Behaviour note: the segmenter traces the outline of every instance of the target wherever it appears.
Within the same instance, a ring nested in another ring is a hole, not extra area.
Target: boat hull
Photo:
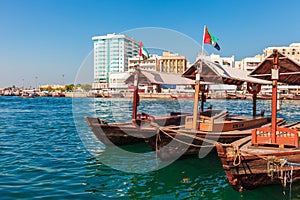
[[[149,145],[152,150],[157,152],[158,157],[163,161],[168,161],[180,158],[184,158],[190,156],[198,155],[202,148],[205,152],[209,151],[214,150],[214,143],[218,141],[224,143],[230,143],[237,140],[247,136],[251,134],[251,130],[231,134],[229,133],[216,133],[198,132],[192,133],[194,132],[180,131],[179,133],[173,130],[169,131],[164,128],[164,133],[160,132],[159,138],[156,135],[150,138],[146,139],[146,143]]]
[[[292,173],[292,180],[289,180],[289,182],[298,182],[300,179],[300,166],[283,165],[278,160],[282,162],[287,159],[291,163],[299,163],[300,159],[300,150],[275,150],[278,152],[272,151],[269,153],[256,154],[254,153],[250,154],[242,153],[240,157],[232,156],[232,152],[234,151],[232,146],[228,146],[217,143],[216,146],[219,158],[221,159],[222,165],[227,177],[230,184],[235,190],[240,191],[247,190],[251,190],[261,186],[276,184],[287,183],[285,176]],[[262,148],[262,152],[267,150]]]
[[[144,138],[151,137],[154,133],[155,135],[155,128],[151,127],[138,129],[138,128],[132,125],[126,124],[128,125],[122,124],[124,125],[108,124],[103,124],[95,125],[95,124],[91,126],[91,130],[98,140],[107,146],[112,146],[116,145],[118,146],[135,144],[136,143],[144,142]]]
[[[108,123],[98,118],[89,117],[85,117],[86,122],[91,129],[93,133],[99,141],[108,146],[118,145],[116,146],[129,145],[144,142],[145,138],[151,137],[157,133],[158,127],[165,126],[179,126],[185,119],[186,114],[177,113],[173,112],[170,116],[157,118],[153,122],[147,121],[139,121],[139,125],[135,125],[131,122],[125,123]]]
[[[244,124],[243,128],[240,128],[240,126],[236,126],[236,122],[232,122],[230,127],[237,127],[236,130],[231,130],[227,127],[231,124],[227,122],[226,126],[218,126],[218,124],[215,124],[218,128],[213,128],[214,131],[193,131],[190,129],[185,129],[175,130],[168,128],[164,128],[160,129],[159,136],[156,135],[152,137],[145,140],[152,150],[157,152],[158,157],[163,161],[167,161],[194,155],[198,155],[202,158],[202,153],[206,154],[208,150],[209,151],[214,150],[214,146],[216,142],[220,142],[224,144],[229,144],[235,141],[246,137],[251,135],[253,128],[269,124],[270,119],[265,117],[257,117],[256,121],[252,119],[237,122],[240,124]],[[285,123],[285,119],[279,119],[277,123]],[[252,121],[252,123],[248,122]]]

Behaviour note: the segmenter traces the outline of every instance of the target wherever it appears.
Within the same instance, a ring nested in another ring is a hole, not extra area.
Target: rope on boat
[[[234,157],[233,164],[235,167],[240,165],[241,163],[241,154],[238,147],[235,146],[234,149],[234,154],[235,156]]]
[[[233,148],[238,150],[235,151],[240,151],[240,152],[256,156],[267,161],[270,161],[278,163],[283,167],[285,165],[296,166],[300,167],[300,163],[289,162],[288,159],[285,158],[279,159],[275,156],[261,156],[257,154],[253,153],[243,150],[239,149],[238,147],[234,146]]]
[[[239,147],[235,146],[233,146],[234,151],[234,155],[233,164],[236,167],[240,165],[241,163],[241,152],[247,154],[256,156],[266,161],[267,161],[267,175],[273,179],[275,174],[277,174],[277,178],[282,182],[283,187],[286,187],[287,183],[290,183],[290,188],[293,181],[293,172],[294,166],[300,167],[300,163],[289,162],[288,159],[284,158],[278,158],[275,156],[262,156],[243,150],[239,149]]]
[[[197,145],[190,143],[185,142],[179,139],[172,136],[163,130],[161,130],[162,132],[163,133],[172,139],[179,142],[189,146],[197,147],[199,148],[203,145]]]
[[[159,126],[157,123],[151,122],[151,125],[158,128],[159,130],[157,134],[158,135],[159,135],[159,131],[166,135],[172,139],[185,145],[200,148],[204,146],[202,145],[197,145],[192,143],[188,143],[177,138],[171,135],[164,130],[163,127]],[[217,142],[212,140],[207,139],[195,136],[181,132],[180,132],[176,130],[171,130],[177,133],[176,135],[179,135],[188,137],[205,142],[212,144],[205,147],[214,147]],[[157,141],[156,139],[156,152],[157,150]]]

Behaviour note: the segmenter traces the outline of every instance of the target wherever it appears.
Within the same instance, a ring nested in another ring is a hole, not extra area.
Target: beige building
[[[209,57],[209,58],[212,62],[222,65],[220,66],[232,67],[230,68],[235,68],[234,56],[228,57],[220,57],[220,55],[212,54]]]
[[[177,73],[181,74],[186,71],[188,67],[187,65],[187,61],[185,56],[181,56],[177,54],[175,54],[168,52],[163,52],[163,54],[160,58],[160,64],[159,69],[155,70],[161,72],[175,73]]]
[[[159,59],[160,61],[160,56],[159,56],[155,54],[150,54],[150,58],[149,58],[146,60],[141,60],[140,56],[136,56],[131,58],[128,58],[128,62],[129,66],[128,71],[130,72],[134,71],[134,66],[138,64],[140,65],[140,69],[153,71],[157,71],[157,69],[159,69],[160,64]]]
[[[187,61],[185,56],[182,56],[168,52],[163,52],[162,56],[159,56],[155,54],[149,56],[151,57],[146,60],[141,60],[139,55],[128,59],[129,66],[129,70],[130,72],[134,70],[134,65],[139,64],[141,69],[146,70],[161,72],[173,73],[177,73],[181,74],[185,71],[186,71],[189,66],[189,62]]]
[[[246,71],[251,72],[253,70],[263,61],[264,57],[261,55],[257,55],[254,57],[248,57],[244,58],[240,61],[235,62],[235,65],[237,69],[245,70]]]
[[[265,49],[264,50],[264,57],[267,57],[272,54],[274,49],[276,49],[281,53],[287,56],[292,59],[297,60],[295,61],[300,61],[300,43],[293,43],[289,45],[291,46],[285,47],[269,47]]]

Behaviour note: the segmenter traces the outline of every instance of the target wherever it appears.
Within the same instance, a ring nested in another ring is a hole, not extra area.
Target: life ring
[[[258,94],[261,90],[261,84],[247,82],[247,91],[251,94]]]

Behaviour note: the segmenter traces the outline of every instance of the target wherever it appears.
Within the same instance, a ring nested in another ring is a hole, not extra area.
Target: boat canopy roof
[[[194,85],[195,83],[194,81],[181,76],[181,74],[169,73],[152,71],[144,70],[140,70],[139,77],[139,83],[142,84],[147,84],[170,85]],[[136,73],[134,73],[130,75],[125,81],[126,84],[129,84],[134,82],[134,74]]]
[[[200,69],[202,63],[202,69],[200,74],[201,80],[202,81],[208,82],[212,82],[218,84],[240,85],[244,83],[244,82],[248,82],[262,84],[269,84],[272,82],[254,78],[249,76],[249,72],[230,67],[222,66],[221,65],[207,60],[203,60],[199,59],[186,71],[184,72],[182,76],[190,79],[195,80],[196,74],[197,74],[197,70]]]
[[[292,85],[300,85],[300,64],[297,62],[278,52],[279,56],[278,65],[279,73],[279,77],[278,81],[284,83]],[[271,70],[273,67],[273,62],[274,54],[269,55],[264,61],[259,64],[256,69],[253,70],[250,74],[250,76],[266,80],[271,80]]]

